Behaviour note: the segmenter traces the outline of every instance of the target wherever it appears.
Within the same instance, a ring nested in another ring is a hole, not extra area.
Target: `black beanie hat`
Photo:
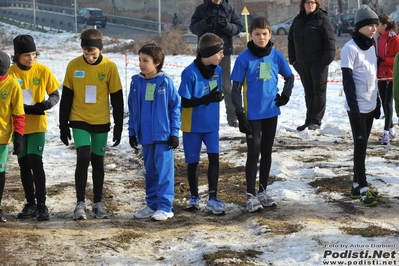
[[[2,76],[6,74],[10,65],[10,58],[8,54],[2,51],[0,51],[0,76]]]
[[[363,27],[372,24],[379,24],[379,20],[378,16],[375,11],[372,10],[369,6],[364,4],[357,10],[355,17],[355,30],[358,30]]]
[[[14,46],[14,53],[17,54],[21,54],[25,53],[36,52],[36,46],[34,42],[33,37],[29,35],[18,35],[18,36],[14,38],[13,42]]]

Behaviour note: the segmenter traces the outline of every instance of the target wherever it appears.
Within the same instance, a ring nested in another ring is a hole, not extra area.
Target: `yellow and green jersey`
[[[15,130],[23,136],[23,119],[24,113],[22,92],[19,83],[14,79],[9,76],[0,81],[0,145],[5,145],[10,143],[13,133]],[[19,121],[17,125],[14,124],[13,117],[20,117]],[[20,127],[19,130],[15,128]]]
[[[102,125],[110,123],[110,108],[109,95],[122,89],[122,86],[116,64],[103,56],[102,61],[96,65],[91,65],[85,62],[83,55],[70,61],[66,71],[63,86],[72,90],[73,96],[72,106],[69,118],[69,121],[74,122],[83,122],[92,125]]]
[[[46,94],[49,95],[55,92],[61,86],[51,71],[49,67],[35,61],[33,65],[29,70],[22,70],[14,63],[8,70],[9,75],[17,80],[21,86],[23,94],[23,103],[27,105],[33,105],[39,102],[42,102],[46,100]],[[28,134],[42,132],[46,132],[47,128],[47,114],[43,115],[26,115],[25,122],[25,134]]]

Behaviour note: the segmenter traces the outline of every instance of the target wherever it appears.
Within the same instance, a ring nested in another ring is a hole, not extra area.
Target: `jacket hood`
[[[215,4],[211,1],[213,0],[204,0],[204,4],[206,4],[208,6],[222,6],[225,2],[227,5],[229,1],[227,0],[222,0],[220,4],[218,5]]]

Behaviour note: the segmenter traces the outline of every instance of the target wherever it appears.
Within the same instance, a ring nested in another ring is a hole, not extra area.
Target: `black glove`
[[[216,20],[216,16],[215,15],[211,15],[212,16],[209,16],[206,18],[206,22],[208,25],[212,25]]]
[[[379,63],[385,62],[385,60],[379,56],[377,54],[377,66],[381,64]]]
[[[114,142],[113,147],[115,147],[119,145],[121,140],[122,130],[122,125],[115,125],[114,127],[113,136],[113,140]]]
[[[237,118],[239,122],[239,128],[240,132],[247,134],[252,134],[252,129],[249,122],[248,121],[244,113],[239,113],[241,114],[237,114]]]
[[[129,138],[129,142],[130,146],[136,150],[137,152],[138,150],[138,143],[136,137],[137,136],[130,136]]]
[[[25,105],[24,103],[24,108],[25,114],[40,115],[45,115],[44,110],[37,106],[33,105]]]
[[[170,136],[168,142],[169,148],[172,149],[176,149],[178,147],[179,143],[179,138],[175,136]]]
[[[212,102],[221,102],[224,98],[223,92],[218,90],[218,86],[216,86],[209,94],[202,97],[205,105],[209,105]]]
[[[379,119],[381,115],[381,104],[380,99],[381,98],[377,97],[377,103],[376,107],[374,111],[374,117],[375,119]]]
[[[360,124],[361,122],[361,114],[359,113],[355,113],[351,112],[351,120],[353,124]]]
[[[283,94],[280,96],[281,95],[277,93],[276,95],[275,102],[276,106],[282,106],[287,104],[289,100],[289,96],[288,98],[287,96]]]
[[[217,22],[218,26],[222,29],[226,27],[227,23],[227,22],[226,18],[223,18]]]
[[[14,138],[13,143],[14,149],[12,154],[15,155],[17,155],[22,151],[23,145],[22,135],[16,132],[14,132]]]
[[[46,109],[44,102],[39,102],[35,104],[34,107],[36,107],[43,111],[43,114]]]
[[[63,125],[65,126],[60,126],[60,138],[63,143],[67,146],[69,145],[69,143],[68,139],[71,140],[71,135],[70,130],[68,125]]]

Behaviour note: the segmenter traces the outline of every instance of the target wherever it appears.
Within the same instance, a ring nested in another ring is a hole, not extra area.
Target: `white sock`
[[[395,130],[393,126],[392,128],[389,129],[389,131],[393,136],[395,134]]]
[[[360,189],[360,192],[361,194],[365,192],[369,189],[368,187],[364,187]]]
[[[388,135],[389,134],[389,130],[387,131],[388,130],[384,130],[384,135],[387,134]]]
[[[357,183],[353,183],[353,188],[357,189],[356,188],[360,185]]]

